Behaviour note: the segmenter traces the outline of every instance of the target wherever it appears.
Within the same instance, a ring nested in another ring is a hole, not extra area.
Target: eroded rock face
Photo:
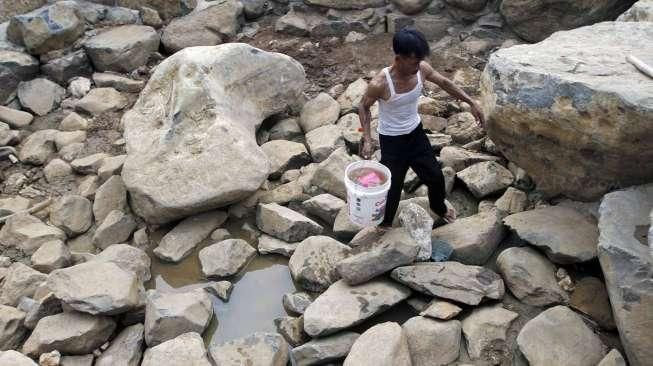
[[[245,198],[258,189],[268,175],[270,166],[266,156],[256,142],[255,133],[263,119],[284,109],[286,105],[295,101],[303,87],[305,76],[302,65],[287,56],[265,52],[244,44],[228,44],[219,46],[183,49],[159,65],[132,110],[123,116],[128,155],[121,174],[131,195],[134,211],[149,222],[161,223],[202,211],[224,206]]]
[[[542,0],[507,0],[502,2],[500,10],[507,22],[518,35],[529,41],[535,42],[540,41],[557,31],[572,29],[602,21],[613,19],[629,7],[635,1],[631,0],[602,0],[587,2],[570,0],[558,1],[553,5],[550,1]]]
[[[651,181],[653,177],[653,130],[649,122],[653,119],[653,88],[648,87],[650,79],[639,72],[622,57],[612,56],[632,54],[647,59],[653,52],[653,29],[645,22],[606,22],[565,32],[559,32],[542,42],[531,45],[520,45],[502,49],[491,56],[481,79],[483,105],[489,120],[487,125],[488,135],[506,157],[529,173],[537,184],[539,190],[552,195],[561,193],[571,198],[589,200],[598,198],[615,184],[625,186]]]

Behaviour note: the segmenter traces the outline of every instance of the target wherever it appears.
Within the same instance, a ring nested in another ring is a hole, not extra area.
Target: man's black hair
[[[430,53],[430,47],[423,34],[412,27],[405,27],[394,34],[393,41],[393,49],[395,54],[407,57],[415,57],[421,59],[427,57]]]

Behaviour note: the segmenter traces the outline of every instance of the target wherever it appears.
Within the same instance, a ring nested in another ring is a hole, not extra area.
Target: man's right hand
[[[374,147],[371,138],[367,138],[363,137],[360,145],[359,154],[363,159],[367,160],[371,159],[372,155],[374,152]]]

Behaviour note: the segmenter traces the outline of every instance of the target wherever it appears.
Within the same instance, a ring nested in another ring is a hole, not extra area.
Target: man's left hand
[[[475,117],[477,123],[483,128],[485,127],[485,118],[483,114],[480,109],[479,105],[475,102],[473,102],[471,106],[471,112],[474,117]]]

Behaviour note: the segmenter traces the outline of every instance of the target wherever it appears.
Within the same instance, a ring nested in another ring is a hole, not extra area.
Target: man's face
[[[396,58],[401,73],[411,75],[418,73],[420,63],[424,58],[418,58],[414,56],[406,57],[408,56],[397,55]]]

